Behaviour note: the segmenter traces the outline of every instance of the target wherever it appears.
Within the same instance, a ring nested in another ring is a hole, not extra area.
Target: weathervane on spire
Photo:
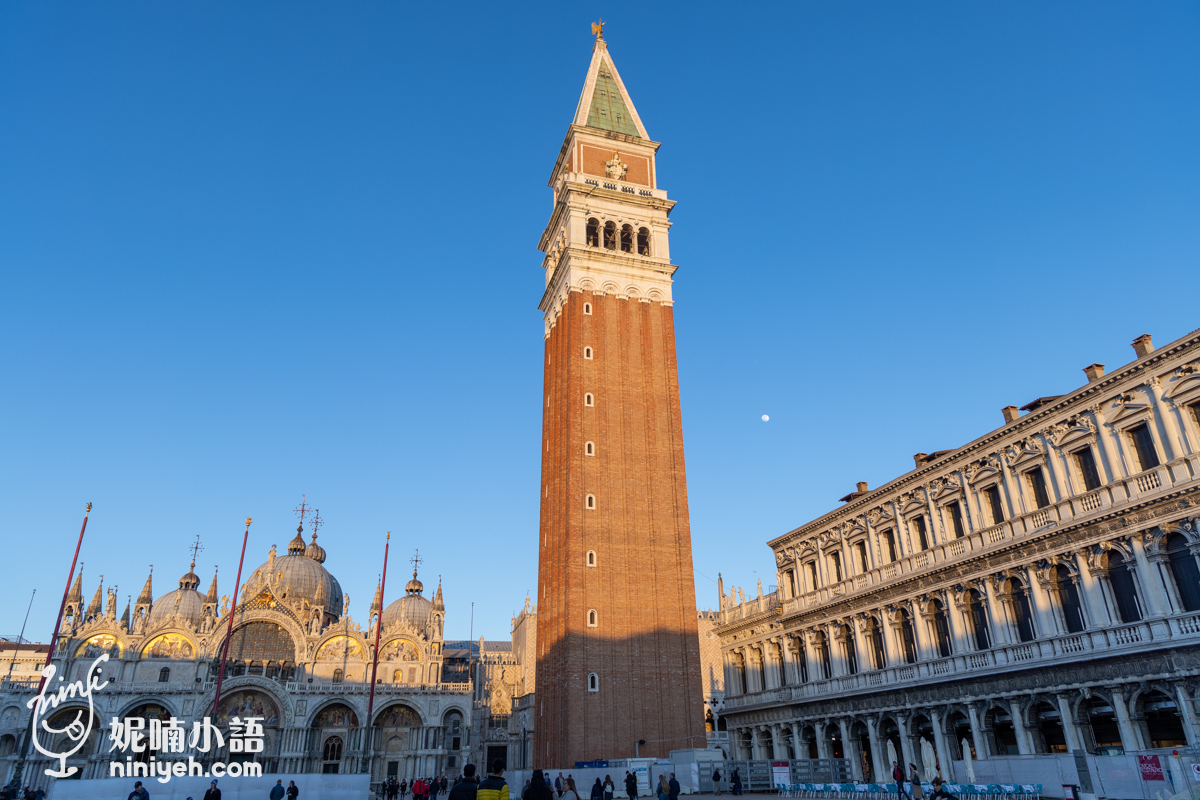
[[[420,563],[423,563],[423,559],[419,557],[419,548],[415,553],[414,557],[410,561],[414,567],[414,579],[417,575],[418,569]]]
[[[319,515],[319,510],[314,508],[312,514],[310,525],[314,541],[316,538],[318,529],[323,523],[323,522]]]
[[[591,23],[592,32],[598,40],[603,40],[603,28],[606,23],[601,18],[596,22]]]

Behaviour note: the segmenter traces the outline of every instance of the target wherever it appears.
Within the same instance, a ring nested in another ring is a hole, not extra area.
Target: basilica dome
[[[314,542],[306,545],[298,530],[297,534],[288,546],[288,555],[276,557],[273,548],[271,558],[255,570],[247,581],[243,601],[269,586],[275,595],[289,602],[307,600],[310,606],[323,609],[326,613],[339,618],[343,612],[343,593],[337,579],[322,566],[326,551]]]
[[[403,621],[407,621],[419,629],[424,629],[428,622],[432,606],[432,602],[422,596],[423,585],[417,578],[417,574],[414,569],[413,578],[405,586],[406,595],[388,605],[382,615],[382,623],[386,627]]]
[[[179,580],[179,588],[163,595],[153,602],[149,617],[150,622],[156,622],[167,619],[177,613],[186,620],[195,625],[201,621],[203,611],[204,597],[197,590],[201,580],[194,572],[194,562],[186,573]]]

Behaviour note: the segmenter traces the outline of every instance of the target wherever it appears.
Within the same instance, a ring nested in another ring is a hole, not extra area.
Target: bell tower
[[[540,304],[545,324],[542,470],[537,635],[535,763],[558,769],[582,760],[668,755],[669,750],[705,746],[700,660],[673,320],[669,217],[674,204],[658,186],[655,159],[659,144],[650,139],[609,53],[599,25],[592,26],[597,37],[580,100],[549,180],[555,205],[538,247],[544,252],[545,288]]]

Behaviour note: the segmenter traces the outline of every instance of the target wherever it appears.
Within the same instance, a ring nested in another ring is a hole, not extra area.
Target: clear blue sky
[[[764,3],[113,3],[0,5],[0,489],[0,634],[17,633],[31,589],[39,589],[27,637],[48,639],[85,501],[96,503],[83,553],[89,595],[99,574],[135,596],[152,561],[159,593],[175,586],[197,532],[206,544],[197,568],[206,587],[215,562],[230,593],[244,516],[253,516],[247,568],[290,539],[301,493],[321,509],[329,566],[364,622],[387,530],[393,531],[392,598],[404,584],[407,558],[419,546],[427,586],[444,577],[450,638],[474,635],[507,638],[509,617],[536,588],[543,276],[535,246],[552,206],[546,183],[578,97],[592,48],[588,22],[603,16],[611,51],[650,134],[660,142],[660,183],[678,202],[673,233],[678,351],[699,604],[713,606],[718,569],[730,583],[774,582],[766,540],[833,508],[858,479],[878,485],[912,468],[912,453],[959,446],[1001,423],[1000,408],[1082,385],[1085,364],[1129,362],[1133,337],[1148,331],[1161,344],[1199,326],[1200,157],[1200,6],[1190,2]]]

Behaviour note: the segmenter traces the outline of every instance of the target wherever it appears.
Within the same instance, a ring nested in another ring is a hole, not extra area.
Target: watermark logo
[[[109,762],[109,777],[154,777],[164,784],[173,777],[193,776],[216,777],[262,776],[262,765],[254,760],[212,763],[207,769],[190,754],[228,747],[229,754],[242,754],[253,758],[265,749],[264,717],[231,717],[225,734],[207,716],[191,723],[190,730],[184,721],[172,716],[168,719],[146,719],[139,717],[111,718],[109,753],[130,753],[123,762],[114,759]],[[57,668],[52,663],[41,671],[45,679],[41,692],[26,704],[33,712],[32,730],[50,734],[51,746],[57,744],[56,750],[47,749],[35,734],[32,745],[42,754],[58,761],[57,769],[47,768],[44,774],[57,778],[67,778],[79,771],[65,762],[85,746],[96,722],[94,695],[109,684],[108,679],[101,682],[102,664],[111,658],[107,653],[98,657],[88,669],[86,679],[67,683],[60,675],[57,690],[52,687]],[[86,699],[87,709],[79,707],[65,725],[50,726],[49,720],[61,704]],[[188,752],[186,763],[181,757]]]
[[[35,733],[32,743],[36,750],[50,758],[59,760],[58,770],[48,769],[44,772],[49,776],[59,778],[69,777],[78,771],[77,767],[68,767],[65,762],[86,744],[95,720],[93,694],[108,685],[108,681],[98,682],[101,672],[100,665],[109,660],[109,654],[103,654],[94,661],[87,671],[87,681],[74,681],[67,684],[60,675],[58,690],[48,695],[58,668],[51,663],[42,670],[44,680],[41,693],[26,703],[33,712],[32,728]],[[63,703],[77,699],[87,700],[87,722],[83,721],[84,709],[78,708],[76,714],[64,727],[51,727],[46,718]],[[53,752],[43,747],[36,734],[39,729],[50,734],[53,739],[68,747],[64,752]],[[66,734],[66,739],[58,740],[60,734]]]

